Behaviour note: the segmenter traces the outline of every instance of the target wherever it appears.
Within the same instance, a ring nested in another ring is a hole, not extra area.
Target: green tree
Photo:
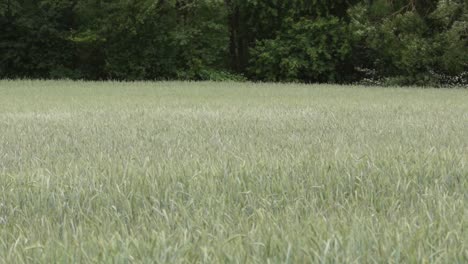
[[[449,1],[445,0],[433,1],[392,1],[380,0],[354,6],[349,12],[351,16],[351,27],[354,37],[353,60],[357,68],[375,70],[373,78],[388,80],[388,84],[421,85],[437,85],[446,83],[448,79],[460,78],[467,70],[467,40],[466,33],[468,29],[466,17],[466,4],[461,1]],[[461,79],[461,83],[467,81]]]
[[[40,1],[24,0],[20,1],[4,0],[5,1],[0,12],[0,28],[2,28],[2,33],[0,39],[0,76],[5,77],[22,77],[45,78],[55,77],[55,73],[62,72],[69,66],[69,62],[73,52],[66,38],[68,29],[71,25],[73,16],[69,14],[73,8],[74,2],[66,0],[56,1]]]

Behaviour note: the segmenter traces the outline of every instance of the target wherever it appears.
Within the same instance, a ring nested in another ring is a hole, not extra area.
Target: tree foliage
[[[262,0],[14,0],[0,0],[0,78],[48,78],[146,80],[173,79],[198,80],[212,79],[217,80],[231,79],[242,80],[244,76],[252,80],[315,82],[355,82],[370,79],[378,83],[436,85],[451,83],[465,84],[468,70],[468,3],[463,0],[313,0],[270,1]]]

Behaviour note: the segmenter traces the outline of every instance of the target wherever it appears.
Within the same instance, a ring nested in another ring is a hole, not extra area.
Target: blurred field
[[[306,262],[333,263],[468,263],[468,89],[373,88],[345,86],[220,83],[148,82],[134,83],[47,81],[0,81],[0,263],[72,262],[119,263],[159,262],[164,263],[302,263]]]

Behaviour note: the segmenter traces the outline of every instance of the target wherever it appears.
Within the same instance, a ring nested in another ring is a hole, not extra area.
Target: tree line
[[[241,80],[291,82],[364,83],[395,85],[444,85],[448,84],[467,85],[468,78],[468,2],[463,0],[241,0],[0,0],[0,78],[62,78],[96,80]]]

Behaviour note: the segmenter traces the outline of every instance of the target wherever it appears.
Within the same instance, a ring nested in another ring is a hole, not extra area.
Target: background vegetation
[[[464,0],[302,0],[277,1],[257,0],[27,0],[0,0],[0,78],[62,78],[100,80],[106,79],[125,80],[162,80],[171,79],[194,80],[244,80],[319,82],[363,82],[379,84],[406,84],[435,85],[468,83],[468,3]]]

